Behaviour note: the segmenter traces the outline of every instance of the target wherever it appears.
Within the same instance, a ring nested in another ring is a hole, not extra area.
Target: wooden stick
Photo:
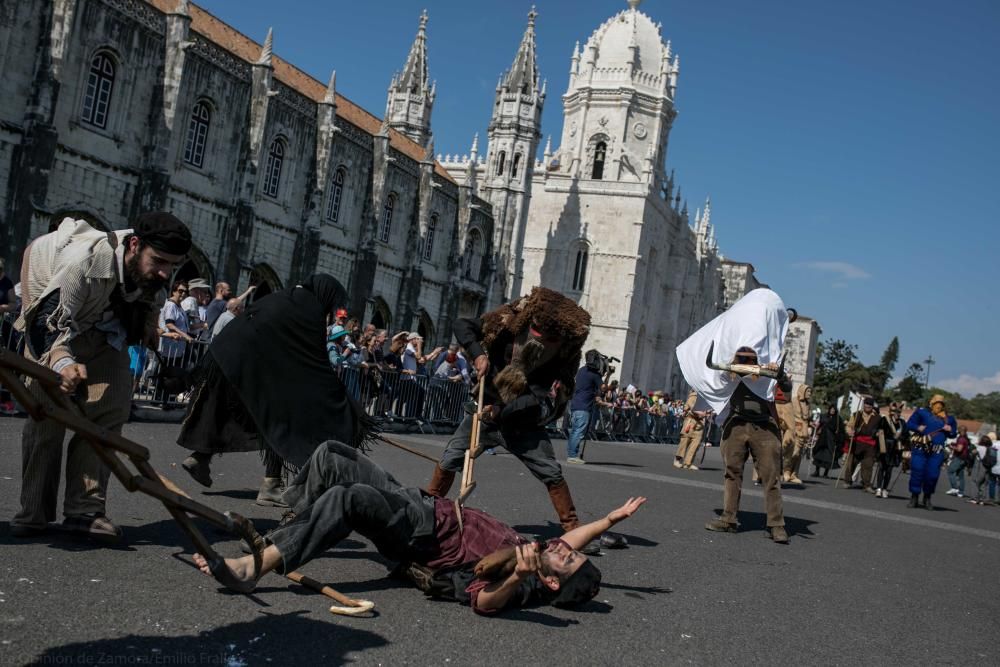
[[[330,611],[335,614],[346,615],[358,615],[372,610],[375,605],[373,601],[359,600],[348,597],[329,586],[296,571],[284,575],[290,580],[322,594],[336,601],[341,604],[331,606]]]
[[[390,439],[379,433],[375,438],[390,445],[430,461],[436,464],[439,462],[439,459],[431,456],[411,447]]]

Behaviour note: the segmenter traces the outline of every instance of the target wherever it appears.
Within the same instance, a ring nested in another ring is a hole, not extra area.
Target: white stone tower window
[[[506,151],[500,151],[497,160],[497,169],[496,174],[498,177],[503,175],[505,167],[506,159]]]
[[[92,60],[88,75],[88,79],[81,117],[82,121],[102,129],[107,128],[108,114],[116,73],[115,63],[107,53],[98,53]]]
[[[595,145],[593,166],[592,173],[592,179],[597,180],[603,180],[605,162],[607,150],[607,145],[605,141],[600,141]]]
[[[429,223],[426,238],[423,249],[422,256],[424,261],[431,261],[433,254],[434,243],[438,218],[438,214],[432,214]]]
[[[512,166],[512,170],[511,174],[513,179],[517,179],[521,160],[521,153],[516,153],[514,156]]]
[[[379,230],[379,240],[385,243],[389,242],[391,232],[392,218],[397,196],[395,193],[391,193],[387,199],[384,207],[383,214]]]
[[[277,198],[285,150],[284,141],[280,138],[276,138],[272,142],[269,148],[265,170],[264,189],[264,195]]]
[[[335,173],[331,185],[326,214],[327,219],[334,223],[338,222],[344,186],[346,179],[346,169],[340,166]]]
[[[207,101],[199,101],[194,107],[190,120],[185,144],[184,161],[193,166],[200,168],[204,165],[205,146],[211,118],[211,109]]]
[[[469,233],[466,244],[465,251],[465,278],[472,280],[479,280],[481,273],[481,263],[484,250],[483,245],[483,238],[481,232],[477,229],[473,228]]]
[[[586,275],[589,257],[589,252],[587,246],[581,244],[577,250],[575,258],[573,277],[571,286],[571,290],[576,291],[583,291],[585,286]]]

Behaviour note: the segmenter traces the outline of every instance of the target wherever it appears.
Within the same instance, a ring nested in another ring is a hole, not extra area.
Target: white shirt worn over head
[[[687,383],[699,396],[696,409],[711,408],[717,415],[716,422],[722,424],[728,412],[729,401],[740,382],[744,383],[758,396],[768,401],[773,401],[776,381],[766,378],[757,379],[733,377],[731,373],[710,369],[705,360],[711,348],[713,363],[730,364],[740,346],[756,350],[759,364],[778,363],[788,327],[788,313],[779,295],[770,289],[762,288],[749,292],[726,311],[707,323],[678,346],[676,352],[681,371]]]

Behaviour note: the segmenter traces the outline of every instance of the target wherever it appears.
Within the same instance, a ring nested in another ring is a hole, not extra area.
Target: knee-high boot
[[[427,487],[427,493],[436,497],[446,497],[453,483],[456,473],[452,471],[443,470],[440,465],[436,465],[432,478]]]
[[[578,526],[579,522],[575,506],[570,491],[568,484],[564,479],[559,482],[547,487],[550,498],[558,516],[563,530],[568,532]]]

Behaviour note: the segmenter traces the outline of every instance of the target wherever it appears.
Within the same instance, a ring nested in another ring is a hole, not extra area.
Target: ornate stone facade
[[[687,206],[666,167],[667,143],[676,112],[674,105],[680,59],[662,39],[660,29],[634,2],[600,26],[582,47],[577,43],[570,60],[569,86],[563,97],[562,139],[554,150],[549,138],[540,161],[527,161],[519,172],[510,165],[511,155],[534,149],[540,137],[539,117],[545,98],[545,83],[539,85],[534,49],[534,11],[514,65],[497,86],[486,161],[480,163],[476,144],[471,156],[444,156],[443,165],[454,176],[478,186],[496,213],[498,264],[491,304],[527,292],[535,284],[565,292],[590,311],[594,322],[588,345],[621,359],[620,377],[645,389],[664,388],[680,394],[684,385],[673,355],[676,345],[700,325],[724,309],[726,289],[744,294],[751,281],[730,285],[715,241],[710,202],[690,221]]]
[[[123,228],[139,210],[169,209],[191,225],[197,247],[182,274],[276,290],[316,271],[330,272],[347,287],[351,311],[394,329],[415,329],[441,344],[449,338],[452,319],[482,311],[542,284],[568,294],[593,314],[590,345],[622,359],[620,377],[643,388],[684,391],[673,348],[692,331],[759,284],[750,265],[724,259],[716,244],[709,200],[692,219],[666,160],[680,61],[654,21],[632,0],[572,51],[561,138],[553,150],[551,137],[537,160],[547,85],[538,75],[534,9],[510,67],[497,83],[484,160],[475,137],[469,154],[433,158],[431,115],[436,93],[430,78],[425,12],[402,69],[391,78],[384,120],[368,113],[337,92],[335,73],[324,85],[275,55],[272,32],[259,45],[187,0],[8,0],[0,4],[0,64],[5,76],[0,110],[0,250],[16,274],[19,250],[66,213],[85,217],[101,228]]]
[[[351,310],[395,329],[418,329],[435,342],[447,342],[455,316],[482,312],[491,279],[493,224],[491,205],[436,164],[427,146],[433,89],[415,84],[427,79],[423,18],[403,74],[393,82],[416,100],[406,114],[409,126],[394,115],[385,123],[337,93],[335,76],[324,85],[275,55],[272,33],[259,45],[187,0],[11,0],[0,5],[0,66],[6,75],[0,109],[0,251],[16,276],[19,254],[27,242],[67,214],[84,217],[100,228],[121,229],[138,210],[169,209],[190,225],[197,245],[181,275],[261,284],[261,292],[280,288],[316,271],[330,272],[349,290]],[[463,253],[470,235],[480,240],[473,256]]]

